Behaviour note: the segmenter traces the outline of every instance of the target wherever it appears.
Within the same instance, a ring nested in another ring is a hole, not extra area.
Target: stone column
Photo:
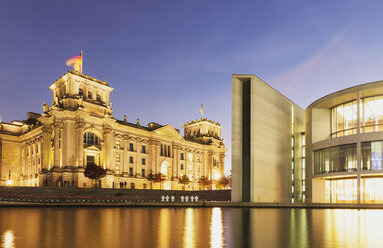
[[[49,165],[50,159],[49,159],[51,148],[51,138],[52,130],[51,126],[45,125],[47,126],[43,126],[42,130],[43,134],[43,140],[41,149],[42,157],[42,164],[41,166],[42,170],[49,170],[50,168],[50,163]]]
[[[104,136],[105,158],[104,156],[105,161],[106,169],[112,170],[113,152],[114,143],[113,140],[112,129],[110,128],[104,128],[103,132]]]
[[[173,142],[172,149],[173,147],[172,152],[173,157],[172,168],[172,180],[174,180],[176,181],[179,176],[179,150],[180,146],[178,144],[174,144]]]
[[[75,122],[72,120],[65,120],[64,122],[64,126],[62,138],[62,154],[63,166],[66,167],[74,167],[76,162],[76,153],[75,149],[76,145],[76,137]]]
[[[54,125],[55,130],[54,137],[54,162],[53,167],[61,167],[61,149],[59,145],[59,138],[60,140],[59,134],[63,127],[63,122],[56,122]],[[61,147],[62,145],[62,136],[61,138]]]
[[[224,165],[225,153],[221,153],[219,154],[220,162],[219,160],[220,164],[220,168],[219,169],[221,176],[224,176]]]
[[[121,169],[121,174],[123,174],[129,171],[129,157],[128,153],[129,145],[129,136],[127,135],[123,135],[123,151],[124,149],[123,156],[123,165]]]
[[[214,153],[211,151],[208,152],[207,166],[208,164],[207,176],[210,180],[214,180],[213,175],[213,157]]]
[[[83,129],[85,125],[85,123],[83,122],[78,122],[76,123],[77,135],[77,150],[76,148],[77,154],[77,161],[76,166],[79,167],[84,167],[84,159],[83,146],[84,148],[83,141]]]

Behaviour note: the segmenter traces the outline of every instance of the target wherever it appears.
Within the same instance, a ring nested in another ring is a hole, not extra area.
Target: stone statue
[[[78,101],[78,107],[83,107],[83,96],[80,96],[79,100]]]
[[[47,113],[49,111],[49,107],[47,103],[45,102],[44,101],[43,108],[44,113]]]

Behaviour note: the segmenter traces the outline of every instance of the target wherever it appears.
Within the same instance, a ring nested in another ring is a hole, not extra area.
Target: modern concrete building
[[[346,203],[383,203],[383,166],[382,162],[383,146],[383,81],[380,81],[361,85],[339,91],[324,97],[311,104],[306,110],[306,118],[307,166],[307,170],[306,197],[313,202]]]
[[[163,189],[181,189],[182,185],[178,183],[180,176],[187,175],[191,181],[187,188],[198,189],[198,179],[204,176],[210,179],[218,178],[224,175],[224,160],[226,149],[221,138],[221,127],[219,123],[204,118],[184,124],[184,137],[170,125],[162,125],[152,122],[146,126],[140,125],[138,118],[136,123],[129,123],[126,119],[118,120],[114,118],[110,102],[110,93],[113,89],[105,82],[74,71],[69,71],[49,87],[53,93],[53,102],[51,107],[44,103],[43,108],[43,114],[29,113],[27,121],[14,121],[10,123],[0,122],[0,186],[11,182],[17,186],[62,186],[91,187],[92,181],[84,176],[84,167],[90,163],[94,163],[106,169],[108,175],[101,181],[102,187],[150,188],[149,183],[146,178],[149,172],[156,173],[161,172],[167,179],[163,184]],[[160,184],[153,184],[154,188],[160,188]]]
[[[316,101],[303,110],[254,75],[233,75],[232,88],[232,170],[233,174],[232,201],[263,202],[296,202],[301,201],[317,203],[383,203],[383,81],[365,84],[335,92]]]
[[[233,75],[232,82],[232,201],[257,202],[289,202],[302,200],[302,155],[302,134],[304,130],[304,110],[298,106],[254,75]]]

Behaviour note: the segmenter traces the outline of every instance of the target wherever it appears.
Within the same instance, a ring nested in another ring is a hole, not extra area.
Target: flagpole
[[[81,49],[81,73],[83,73],[83,52]]]

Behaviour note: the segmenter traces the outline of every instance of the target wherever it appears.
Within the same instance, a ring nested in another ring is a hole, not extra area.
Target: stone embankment
[[[192,204],[216,201],[225,202],[230,201],[230,190],[212,190],[190,191],[158,190],[143,190],[121,189],[107,189],[85,188],[76,188],[68,187],[64,188],[50,187],[0,187],[0,205],[8,205],[10,204],[19,206],[28,205],[56,205],[54,206],[73,205],[111,205],[116,204],[120,206],[122,204],[127,205],[160,204]]]

